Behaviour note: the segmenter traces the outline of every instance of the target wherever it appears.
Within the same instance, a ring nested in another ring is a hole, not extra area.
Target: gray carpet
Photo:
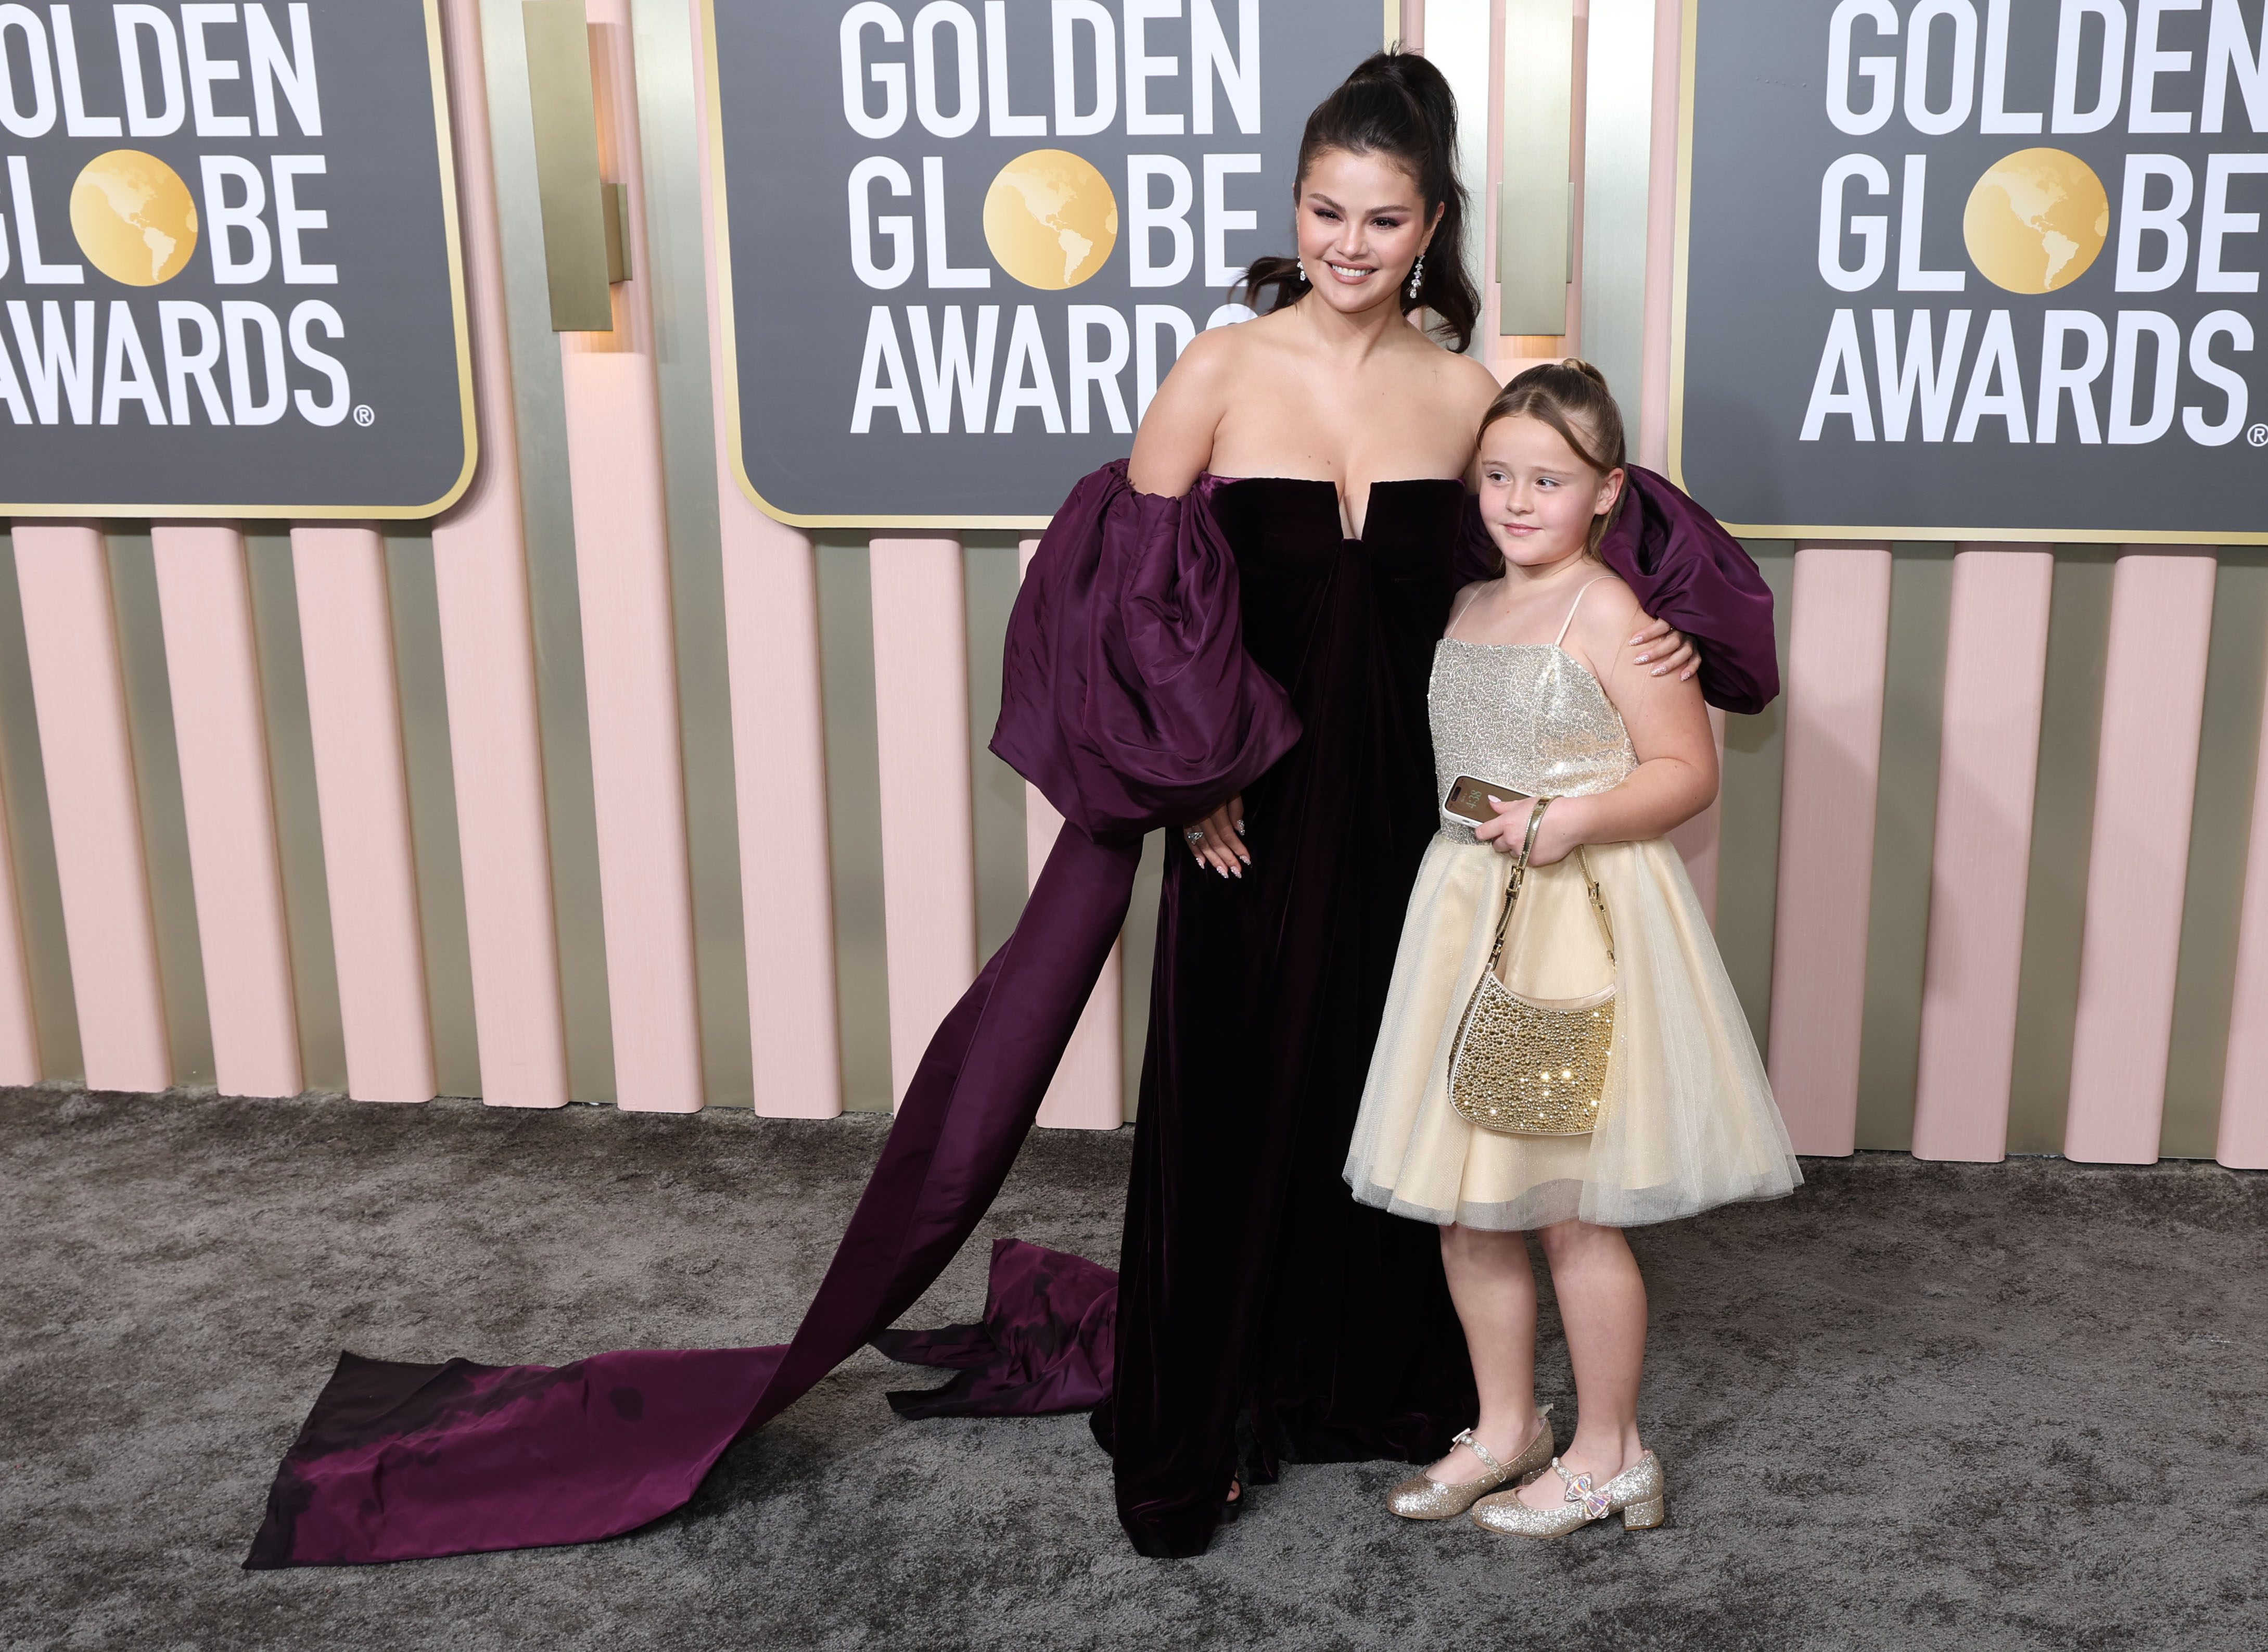
[[[1655,1302],[1644,1422],[1671,1476],[1671,1525],[1653,1534],[1598,1526],[1550,1545],[1495,1539],[1465,1523],[1403,1524],[1378,1506],[1394,1465],[1294,1466],[1198,1561],[1140,1560],[1115,1527],[1107,1465],[1080,1417],[900,1423],[880,1392],[928,1379],[864,1353],[725,1461],[688,1510],[623,1539],[593,1546],[346,1570],[240,1572],[273,1467],[342,1346],[384,1357],[559,1361],[605,1348],[784,1340],[880,1142],[881,1121],[499,1112],[458,1102],[414,1108],[40,1090],[0,1092],[0,1645],[9,1648],[2268,1648],[2268,1176],[2194,1165],[2107,1170],[2038,1161],[1971,1169],[1878,1155],[1813,1163],[1797,1197],[1635,1235]],[[1036,1135],[983,1234],[908,1323],[972,1318],[982,1304],[983,1238],[1005,1231],[1111,1261],[1130,1136]],[[1544,1394],[1572,1410],[1563,1349],[1546,1325]]]

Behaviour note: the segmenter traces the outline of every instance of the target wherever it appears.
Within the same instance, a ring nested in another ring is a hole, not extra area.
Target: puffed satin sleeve
[[[1010,620],[1005,651],[1001,715],[990,747],[1091,838],[1103,842],[1197,819],[1257,778],[1296,742],[1300,727],[1284,690],[1244,653],[1236,564],[1210,507],[1214,479],[1203,476],[1182,498],[1145,494],[1131,488],[1123,460],[1082,478],[1053,518],[1031,564]]]
[[[1646,611],[1695,639],[1701,655],[1699,680],[1707,702],[1732,712],[1760,712],[1779,692],[1771,594],[1748,553],[1705,508],[1665,477],[1635,464],[1627,466],[1624,505],[1601,547],[1602,558],[1631,587]],[[1495,577],[1498,555],[1481,519],[1477,498],[1468,499],[1457,570],[1459,584]]]

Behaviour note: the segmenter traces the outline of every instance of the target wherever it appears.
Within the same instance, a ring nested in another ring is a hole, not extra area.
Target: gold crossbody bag
[[[1575,999],[1539,999],[1513,992],[1498,975],[1510,923],[1549,798],[1537,799],[1510,878],[1490,958],[1467,1004],[1452,1048],[1448,1076],[1449,1100],[1457,1113],[1469,1123],[1498,1132],[1528,1135],[1573,1135],[1592,1132],[1602,1103],[1614,1029],[1616,985]],[[1609,970],[1615,969],[1613,932],[1602,895],[1580,846],[1575,852],[1604,943]]]

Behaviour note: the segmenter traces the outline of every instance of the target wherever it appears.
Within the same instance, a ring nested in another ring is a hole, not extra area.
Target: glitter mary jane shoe
[[[1388,1507],[1396,1516],[1413,1520],[1445,1520],[1464,1512],[1478,1499],[1506,1483],[1516,1485],[1552,1461],[1552,1436],[1546,1419],[1551,1407],[1545,1406],[1536,1413],[1537,1427],[1531,1440],[1509,1464],[1500,1463],[1469,1429],[1458,1434],[1452,1444],[1469,1446],[1484,1464],[1487,1471],[1474,1480],[1454,1483],[1438,1482],[1421,1473],[1399,1484],[1388,1494]]]
[[[1516,1492],[1503,1492],[1477,1501],[1470,1511],[1474,1523],[1492,1532],[1540,1538],[1558,1538],[1616,1512],[1621,1512],[1626,1530],[1660,1527],[1666,1516],[1666,1481],[1657,1457],[1648,1449],[1639,1462],[1598,1486],[1588,1473],[1571,1473],[1555,1456],[1550,1464],[1566,1488],[1561,1505],[1534,1509],[1520,1501]]]

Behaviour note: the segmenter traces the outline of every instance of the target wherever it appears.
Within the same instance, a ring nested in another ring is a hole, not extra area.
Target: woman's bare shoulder
[[[1184,493],[1210,461],[1214,438],[1241,374],[1239,343],[1227,336],[1240,329],[1226,328],[1199,333],[1181,353],[1141,420],[1130,462],[1130,481],[1143,492],[1178,496]]]
[[[1219,385],[1233,371],[1233,365],[1243,351],[1243,342],[1235,336],[1242,328],[1236,327],[1225,327],[1199,331],[1180,352],[1167,375],[1167,385],[1183,379],[1194,384]]]
[[[1476,417],[1495,396],[1500,387],[1493,373],[1483,363],[1453,350],[1412,328],[1413,339],[1421,348],[1407,353],[1410,369],[1426,376],[1432,393],[1469,404]]]
[[[1444,348],[1440,351],[1445,362],[1445,375],[1459,393],[1476,400],[1483,405],[1492,400],[1502,387],[1492,371],[1473,358]]]

